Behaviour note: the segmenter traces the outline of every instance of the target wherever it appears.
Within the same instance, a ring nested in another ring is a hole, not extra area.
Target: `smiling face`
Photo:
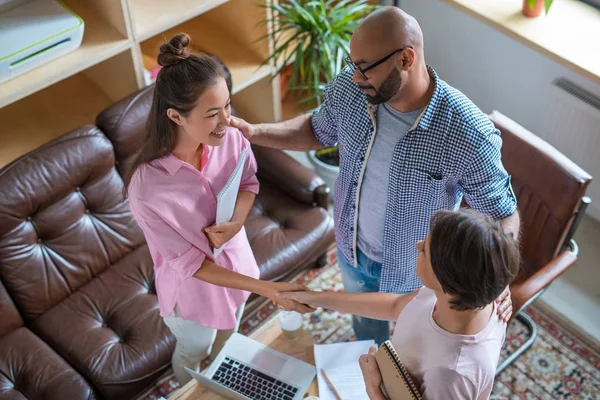
[[[231,114],[230,103],[230,94],[225,79],[219,77],[214,84],[207,87],[199,97],[193,109],[185,116],[180,113],[176,110],[171,108],[167,110],[167,114],[171,120],[178,125],[178,142],[192,142],[214,146],[220,145],[223,141],[225,129],[229,124]]]

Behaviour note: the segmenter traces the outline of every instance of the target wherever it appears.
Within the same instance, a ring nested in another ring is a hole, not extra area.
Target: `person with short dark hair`
[[[458,211],[438,211],[431,220],[429,233],[426,239],[417,243],[418,254],[416,272],[424,287],[407,294],[318,292],[281,293],[277,296],[298,301],[314,307],[322,307],[373,319],[397,322],[392,342],[400,358],[410,374],[418,383],[424,396],[429,400],[487,399],[491,392],[501,347],[505,339],[506,323],[496,317],[496,300],[516,275],[520,262],[519,243],[508,233],[503,231],[501,224],[488,216],[470,209],[463,209]],[[362,356],[360,362],[370,399],[386,399],[381,389],[381,376],[376,364],[373,347],[369,354]]]

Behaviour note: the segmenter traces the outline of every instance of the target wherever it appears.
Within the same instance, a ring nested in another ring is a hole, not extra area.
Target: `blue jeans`
[[[340,250],[338,249],[337,253],[339,266],[341,271],[345,291],[354,293],[369,292],[378,292],[382,266],[381,264],[371,260],[359,250],[357,255],[358,259],[358,265],[356,268],[346,260]],[[357,340],[368,340],[372,339],[379,345],[390,338],[389,332],[390,328],[388,321],[381,321],[357,316],[353,316],[353,326]]]

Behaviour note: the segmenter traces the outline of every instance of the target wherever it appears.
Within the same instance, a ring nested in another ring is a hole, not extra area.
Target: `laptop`
[[[263,344],[238,333],[234,333],[228,340],[213,363],[203,374],[185,367],[186,371],[203,386],[227,398],[237,400],[299,400],[303,398],[316,374],[316,370],[314,366],[295,358],[274,350]]]

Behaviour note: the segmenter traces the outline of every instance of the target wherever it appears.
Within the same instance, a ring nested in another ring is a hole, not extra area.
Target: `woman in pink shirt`
[[[305,312],[311,309],[292,300],[275,298],[278,291],[304,290],[304,286],[259,280],[259,271],[244,229],[244,223],[260,186],[256,177],[257,165],[248,142],[238,130],[229,126],[230,112],[230,95],[223,66],[210,56],[203,54],[190,54],[188,46],[190,39],[186,34],[179,34],[161,46],[157,62],[163,67],[157,77],[152,106],[147,124],[148,137],[125,182],[131,211],[145,235],[154,264],[155,280],[161,315],[177,340],[172,362],[175,375],[182,385],[192,378],[182,367],[197,369],[202,358],[209,354],[216,355],[230,335],[238,329],[245,302],[251,292],[270,298],[282,308]],[[215,226],[216,212],[216,197],[232,174],[244,148],[247,152],[234,214],[230,222]],[[213,249],[223,247],[223,251],[215,257]]]
[[[446,400],[487,399],[491,392],[501,347],[505,339],[506,323],[497,316],[496,300],[509,284],[517,272],[520,261],[519,245],[515,239],[503,232],[501,225],[489,217],[472,210],[440,211],[433,217],[430,232],[425,240],[417,243],[418,255],[416,271],[424,287],[408,294],[377,293],[348,293],[322,292],[282,293],[281,297],[297,300],[313,307],[323,307],[370,318],[397,322],[391,341],[405,367],[418,384],[421,392],[427,400]],[[374,357],[375,347],[367,355],[363,355],[360,360],[368,395],[373,400],[386,400],[381,387],[382,379]]]

